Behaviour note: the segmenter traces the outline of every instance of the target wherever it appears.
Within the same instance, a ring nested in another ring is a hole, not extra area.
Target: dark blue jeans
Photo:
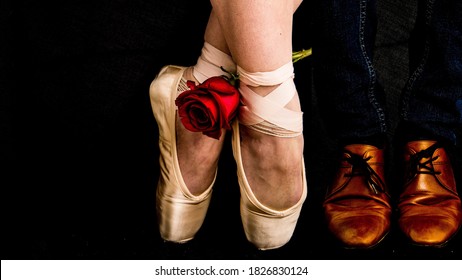
[[[376,9],[376,0],[319,0],[317,5],[315,26],[317,33],[313,46],[314,72],[314,86],[328,130],[335,137],[351,141],[376,135],[384,135],[388,131],[384,91],[379,83],[373,61],[373,54],[377,24]],[[461,140],[457,137],[462,126],[462,0],[419,0],[418,11],[415,28],[411,35],[409,47],[410,68],[409,79],[402,93],[400,125],[447,140],[455,144]]]

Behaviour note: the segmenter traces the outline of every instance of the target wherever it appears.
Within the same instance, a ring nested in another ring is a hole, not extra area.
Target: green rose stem
[[[294,63],[302,59],[311,55],[312,54],[312,50],[311,48],[307,50],[303,49],[301,51],[297,51],[292,53],[292,59],[293,63]]]
[[[305,49],[299,50],[301,51],[296,51],[292,53],[292,62],[294,63],[311,55],[312,54],[312,50],[311,48],[306,50]],[[222,71],[223,71],[231,76],[232,77],[223,76],[230,84],[236,88],[240,87],[239,86],[239,78],[238,74],[234,73],[232,73],[222,67],[220,67]]]
[[[220,67],[222,71],[230,75],[232,77],[223,76],[230,84],[236,88],[240,87],[239,86],[239,75],[236,73],[232,73],[225,69],[222,66]]]

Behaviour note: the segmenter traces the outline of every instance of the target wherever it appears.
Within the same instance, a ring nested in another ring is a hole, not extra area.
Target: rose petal
[[[203,132],[203,134],[218,140],[219,139],[220,139],[222,133],[221,128],[213,131],[207,132],[209,131]]]
[[[221,119],[221,126],[226,129],[230,129],[230,123],[236,114],[239,103],[239,93],[237,92],[233,95],[224,95],[223,96],[221,92],[216,92],[211,90],[210,93],[215,99],[220,109],[221,115],[220,113]]]
[[[206,135],[218,139],[221,135],[221,128],[231,129],[230,124],[231,120],[235,117],[239,103],[239,99],[240,95],[237,89],[233,86],[225,79],[219,76],[210,78],[198,85],[187,84],[191,89],[180,94],[175,101],[178,109],[181,120],[185,127],[192,131],[201,131]]]
[[[189,117],[191,123],[194,127],[200,131],[202,131],[212,126],[213,121],[210,116],[210,112],[207,108],[202,106],[197,106],[199,105],[195,103],[191,105],[187,111],[188,113],[188,119]]]
[[[185,127],[189,130],[197,132],[199,131],[203,132],[204,131],[215,130],[219,129],[219,123],[216,122],[219,118],[219,110],[218,105],[214,99],[210,95],[206,95],[200,96],[193,94],[187,96],[179,101],[180,105],[178,109],[181,120]]]

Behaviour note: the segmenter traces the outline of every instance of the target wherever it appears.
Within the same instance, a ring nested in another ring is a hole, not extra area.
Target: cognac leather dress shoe
[[[390,219],[391,211],[390,198],[387,193],[384,178],[384,154],[383,150],[371,145],[357,144],[345,146],[341,163],[333,183],[329,189],[323,205],[328,227],[335,237],[341,241],[346,247],[353,248],[369,248],[379,243],[386,235],[390,228]]]
[[[406,176],[406,180],[403,191],[400,196],[398,207],[400,216],[399,219],[399,225],[403,233],[414,243],[419,245],[434,246],[442,246],[456,233],[461,224],[462,216],[461,201],[457,193],[455,180],[451,164],[444,148],[435,141],[415,141],[407,143],[405,148]]]

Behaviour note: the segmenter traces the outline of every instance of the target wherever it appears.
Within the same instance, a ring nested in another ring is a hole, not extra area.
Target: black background
[[[394,224],[391,232],[378,247],[368,250],[345,250],[328,235],[322,218],[321,203],[334,166],[336,141],[326,135],[319,113],[311,78],[311,57],[295,63],[296,82],[305,114],[305,157],[309,188],[308,197],[292,240],[281,249],[259,252],[246,241],[239,217],[239,192],[229,138],[222,155],[215,190],[205,223],[192,242],[182,245],[165,243],[159,238],[155,214],[155,188],[159,172],[158,167],[157,128],[150,106],[148,92],[149,84],[164,64],[193,65],[199,55],[210,7],[208,1],[168,0],[94,0],[41,1],[20,0],[0,2],[0,103],[1,177],[3,225],[1,259],[332,259],[461,259],[460,234],[442,249],[410,246],[402,237]],[[407,39],[415,17],[415,1],[381,0],[379,4],[379,28],[375,59],[380,77],[384,84],[391,116],[390,127],[394,127],[398,96],[407,75]],[[314,0],[305,0],[295,15],[294,36],[294,50],[310,48],[316,28],[313,20]],[[391,163],[389,174],[392,183],[398,172]],[[455,169],[461,171],[461,160],[456,158]],[[400,186],[392,186],[396,194]]]

